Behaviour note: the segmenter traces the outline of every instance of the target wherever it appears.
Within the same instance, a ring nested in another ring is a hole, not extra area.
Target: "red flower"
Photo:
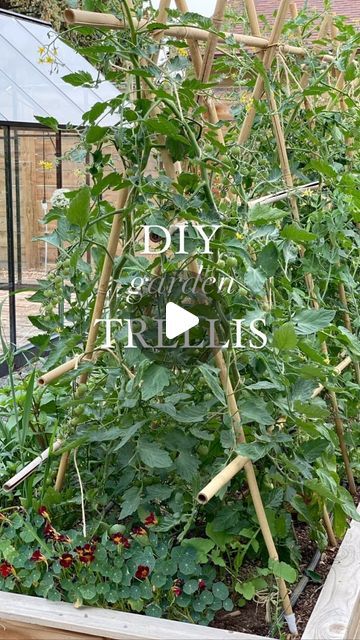
[[[14,568],[10,563],[6,561],[2,561],[0,564],[0,575],[5,579],[13,573],[14,574],[15,573],[15,569]]]
[[[115,533],[111,536],[111,540],[117,545],[122,545],[122,546],[127,549],[131,547],[130,542],[128,538],[118,531],[117,533]]]
[[[141,536],[147,535],[147,533],[145,529],[140,525],[136,525],[132,528],[131,533],[132,535],[136,535]]]
[[[55,540],[56,538],[57,533],[53,527],[50,523],[51,522],[46,522],[44,528],[44,536],[46,540],[50,539]]]
[[[60,565],[64,568],[69,568],[73,563],[73,556],[69,553],[63,553],[60,558],[59,561]]]
[[[148,526],[156,525],[158,524],[158,520],[154,512],[152,512],[146,517],[145,521],[145,525]]]
[[[67,535],[58,533],[48,520],[45,524],[44,529],[44,536],[46,540],[52,540],[56,542],[60,542],[69,543],[71,542],[70,538]]]
[[[150,572],[150,571],[149,567],[143,565],[139,565],[135,573],[135,577],[140,580],[145,580],[148,576]]]
[[[171,589],[171,590],[177,598],[178,597],[183,593],[183,592],[180,586],[173,585]]]
[[[206,583],[203,579],[199,579],[198,584],[198,588],[200,591],[204,591],[202,590],[206,589]]]
[[[78,555],[80,562],[84,563],[85,564],[89,564],[93,561],[95,560],[95,555],[96,547],[95,545],[91,545],[87,542],[83,547],[79,546],[75,548],[75,551]]]
[[[66,543],[70,543],[71,541],[71,539],[65,534],[59,534],[56,532],[57,535],[56,540],[60,542]]]
[[[38,549],[34,551],[30,559],[31,560],[35,562],[47,562],[46,558],[39,549]]]
[[[48,513],[47,508],[44,506],[40,506],[38,510],[39,515],[40,515],[45,519],[49,521],[50,521],[50,517]]]

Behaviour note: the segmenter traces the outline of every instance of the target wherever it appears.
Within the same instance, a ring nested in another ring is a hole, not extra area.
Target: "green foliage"
[[[230,340],[228,318],[244,319],[244,347],[224,350],[247,442],[238,444],[215,362],[197,351],[170,363],[156,352],[151,361],[141,348],[127,349],[124,328],[115,326],[111,348],[98,349],[95,360],[79,359],[77,367],[50,385],[36,386],[33,371],[21,380],[10,374],[9,383],[0,390],[2,450],[0,460],[1,477],[10,477],[59,437],[64,440],[62,451],[76,451],[89,530],[101,538],[89,568],[75,562],[67,575],[52,556],[86,543],[77,530],[82,508],[77,475],[70,464],[65,490],[59,495],[53,488],[58,458],[54,455],[15,491],[14,497],[1,493],[2,525],[1,558],[16,567],[0,587],[24,591],[45,597],[108,606],[152,615],[208,623],[219,609],[231,610],[264,591],[276,602],[278,577],[295,582],[302,561],[296,539],[296,522],[306,523],[310,535],[322,549],[327,543],[322,518],[324,504],[332,511],[335,531],[340,538],[345,532],[349,518],[357,517],[346,484],[346,476],[328,397],[312,397],[319,383],[336,392],[354,474],[359,477],[359,389],[352,367],[337,376],[334,367],[348,354],[359,359],[359,233],[354,223],[360,222],[358,90],[347,83],[341,96],[325,83],[324,67],[310,50],[308,63],[313,70],[307,90],[300,91],[303,60],[287,58],[296,89],[289,95],[276,71],[268,77],[284,125],[295,186],[320,180],[320,189],[296,192],[299,219],[293,220],[290,197],[270,205],[247,206],[248,201],[284,190],[271,124],[271,113],[264,101],[260,103],[250,142],[238,146],[238,134],[249,105],[248,94],[262,65],[235,42],[224,43],[231,54],[216,57],[213,78],[205,85],[192,77],[187,58],[171,41],[169,58],[160,68],[155,62],[161,44],[152,40],[150,27],[105,33],[80,30],[87,42],[81,49],[106,77],[123,88],[116,99],[94,105],[84,116],[79,142],[68,159],[87,163],[88,181],[55,204],[44,220],[54,230],[45,238],[60,253],[56,268],[43,279],[32,298],[42,309],[31,321],[39,333],[30,340],[41,350],[35,373],[45,372],[83,353],[115,210],[121,218],[121,254],[115,257],[105,313],[120,320],[149,315],[155,297],[150,291],[128,303],[127,294],[134,278],[183,273],[192,257],[168,252],[150,259],[141,252],[142,224],[170,225],[179,219],[194,223],[222,225],[211,246],[213,254],[198,254],[197,261],[217,283],[224,279],[220,300],[217,285],[208,291],[209,305],[198,304],[199,315],[210,319],[217,311],[219,336]],[[237,453],[256,461],[256,473],[269,524],[280,559],[267,565],[267,552],[243,473],[239,474],[203,508],[193,498]],[[234,119],[223,123],[224,145],[219,142],[215,127],[204,120],[204,106],[214,81],[232,72],[244,92],[233,106]],[[350,82],[358,63],[349,59],[358,42],[350,26],[340,23],[335,65]],[[52,509],[57,527],[72,538],[71,546],[56,547],[42,538],[36,508],[41,502]],[[108,536],[114,525],[127,532],[154,511],[160,521],[144,535],[133,535],[131,549],[119,549]],[[250,322],[262,318],[269,343],[262,350],[248,340]],[[165,173],[160,155],[165,148],[185,168],[176,180]],[[337,292],[340,283],[345,287],[353,333],[348,328]],[[129,200],[119,211],[107,192],[128,188]],[[51,567],[30,563],[29,554],[38,545]],[[312,274],[319,308],[314,308],[304,281]],[[66,79],[76,85],[94,82],[88,74],[76,73]],[[194,15],[176,19],[208,29],[209,22]],[[188,225],[186,244],[196,254],[198,238]],[[151,570],[145,580],[134,579],[134,570],[142,564]],[[302,11],[298,19],[308,38],[311,22]],[[104,126],[103,117],[111,112],[119,124]],[[106,336],[103,322],[99,327],[97,346],[103,345]],[[87,384],[76,385],[80,373],[88,374]],[[304,98],[311,96],[312,109],[304,110]],[[57,122],[48,118],[42,122],[55,130]],[[143,17],[141,3],[136,3],[137,18]],[[328,351],[325,356],[322,345],[326,338]]]

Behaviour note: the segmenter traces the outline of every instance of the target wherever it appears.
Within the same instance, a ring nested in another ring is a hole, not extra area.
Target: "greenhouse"
[[[98,88],[75,87],[67,84],[61,79],[63,75],[76,71],[96,73],[95,69],[81,56],[58,37],[49,24],[5,11],[0,9],[0,64],[1,190],[1,225],[2,237],[0,251],[1,289],[12,293],[30,287],[53,266],[56,260],[57,250],[42,242],[34,243],[32,239],[47,232],[40,222],[47,210],[53,193],[56,189],[77,188],[84,165],[66,158],[66,152],[75,146],[77,138],[76,128],[82,125],[82,117],[95,103],[117,97],[118,91],[108,82],[102,82]],[[37,314],[38,305],[26,302],[27,295],[20,294],[10,296],[3,309],[2,315],[6,338],[19,346],[26,344],[31,327],[26,315]],[[55,117],[60,124],[59,131],[55,132],[40,124],[38,117]],[[16,315],[19,329],[16,341]],[[21,313],[16,314],[16,305]]]
[[[110,5],[95,2],[60,4],[7,0],[0,12],[1,244],[0,479],[0,639],[228,640],[360,640],[360,339],[359,38],[360,8],[347,0],[156,0],[116,0]]]

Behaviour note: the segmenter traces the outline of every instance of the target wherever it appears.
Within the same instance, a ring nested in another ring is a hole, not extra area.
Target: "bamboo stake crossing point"
[[[237,473],[243,469],[245,465],[249,462],[248,458],[241,456],[237,456],[234,460],[225,467],[198,493],[197,499],[200,504],[205,504],[223,488]]]

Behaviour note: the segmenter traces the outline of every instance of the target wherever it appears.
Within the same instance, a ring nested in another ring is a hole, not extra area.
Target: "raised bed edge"
[[[360,640],[360,522],[352,521],[349,529],[345,535],[322,589],[301,640]],[[360,504],[357,510],[360,514]]]
[[[39,598],[6,592],[0,592],[0,640],[7,640],[8,636],[6,629],[11,633],[13,624],[24,629],[24,638],[31,640],[37,640],[38,635],[25,635],[27,625],[36,625],[41,628],[47,628],[49,635],[54,629],[54,636],[47,635],[47,640],[58,640],[57,629],[65,632],[74,632],[68,636],[76,640],[76,634],[81,634],[96,638],[118,640],[248,640],[272,640],[267,638],[174,621],[154,618],[142,615],[92,607],[84,607],[77,609],[70,604],[61,602],[54,602]]]

